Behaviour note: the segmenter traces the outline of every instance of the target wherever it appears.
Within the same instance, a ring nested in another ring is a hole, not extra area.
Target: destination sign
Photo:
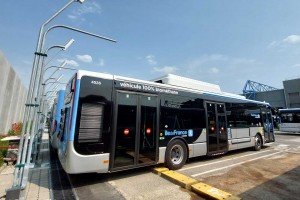
[[[143,91],[160,93],[173,94],[178,95],[178,91],[173,90],[164,88],[162,88],[150,85],[136,83],[124,82],[119,82],[120,87],[125,88],[139,90]]]

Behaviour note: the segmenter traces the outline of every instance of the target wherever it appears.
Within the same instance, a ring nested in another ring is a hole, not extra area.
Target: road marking
[[[236,166],[249,162],[263,158],[267,157],[281,153],[283,152],[277,152],[275,153],[259,157],[245,161],[238,163],[230,165],[224,167],[218,168],[211,170],[200,173],[194,174],[190,176],[195,177],[205,174],[217,171],[224,169],[230,168]]]
[[[240,200],[242,199],[229,193],[213,187],[211,186],[198,181],[197,179],[194,179],[188,176],[166,168],[162,167],[157,167],[153,169],[154,173],[159,175],[159,176],[163,177],[172,182],[188,190],[192,191],[206,199],[209,198],[209,199],[222,200],[226,199],[235,200]]]
[[[284,144],[280,144],[276,146],[281,147],[287,147],[291,145]]]
[[[296,138],[292,139],[290,139],[286,141],[296,142],[300,142],[300,138],[294,139]]]
[[[199,165],[194,166],[180,169],[176,171],[183,171],[187,170],[201,167],[213,164],[215,164],[219,163],[233,160],[249,156],[258,154],[270,151],[272,150],[264,150],[266,151],[261,151],[245,155],[237,157],[227,159],[213,162]]]

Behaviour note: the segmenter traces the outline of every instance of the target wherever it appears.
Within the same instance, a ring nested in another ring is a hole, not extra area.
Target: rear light
[[[215,131],[215,127],[213,125],[211,128],[212,131]]]
[[[124,135],[128,135],[129,133],[129,129],[125,128],[127,129],[124,129]]]
[[[147,134],[151,134],[151,129],[149,128],[147,128],[146,131]]]

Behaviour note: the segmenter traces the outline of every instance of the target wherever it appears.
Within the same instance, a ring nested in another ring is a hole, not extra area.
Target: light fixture
[[[65,60],[59,67],[58,69],[60,70],[65,67],[66,63],[67,65],[67,60]]]
[[[75,40],[72,38],[73,39],[69,39],[71,40],[65,45],[63,49],[64,51],[68,49],[72,44]]]

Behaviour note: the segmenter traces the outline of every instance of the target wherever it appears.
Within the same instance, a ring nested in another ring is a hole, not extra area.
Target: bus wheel
[[[181,168],[185,163],[187,159],[187,150],[186,146],[183,141],[179,140],[174,140],[169,143],[167,148],[166,151],[165,162],[167,167],[172,170],[176,170]]]
[[[262,140],[259,134],[256,134],[255,139],[255,143],[254,150],[257,151],[261,150],[262,146]]]

